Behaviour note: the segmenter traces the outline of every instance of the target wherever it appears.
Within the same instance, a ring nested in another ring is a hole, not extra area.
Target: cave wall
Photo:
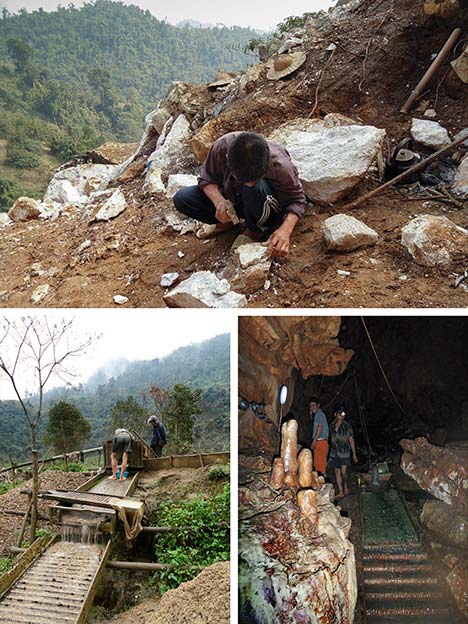
[[[353,355],[353,350],[340,348],[338,337],[342,318],[329,316],[313,317],[297,316],[293,317],[255,316],[239,318],[239,396],[248,400],[265,403],[266,420],[259,420],[250,410],[240,413],[239,432],[239,449],[258,448],[265,450],[274,450],[278,444],[277,428],[279,417],[278,391],[282,384],[286,383],[288,387],[288,399],[284,409],[285,415],[293,404],[296,380],[296,369],[304,379],[314,375],[340,375],[346,368]]]

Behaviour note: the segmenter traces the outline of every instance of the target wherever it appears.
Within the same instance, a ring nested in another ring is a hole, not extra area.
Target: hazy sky
[[[259,29],[271,29],[286,17],[326,9],[334,5],[336,0],[290,0],[286,2],[282,0],[263,0],[259,1],[245,0],[238,0],[234,2],[216,2],[212,0],[199,0],[195,3],[184,0],[135,0],[124,4],[134,4],[145,10],[149,10],[159,19],[167,18],[168,22],[175,23],[185,19],[193,19],[205,23],[223,23],[227,25],[249,26]],[[49,11],[55,9],[58,5],[67,6],[68,1],[46,0],[0,0],[0,7],[5,7],[12,11],[16,11],[21,8],[33,10],[41,7]],[[79,7],[84,2],[77,0],[72,3]]]
[[[51,319],[68,319],[74,317],[75,333],[79,336],[103,334],[86,354],[74,360],[74,368],[79,376],[75,383],[86,380],[100,366],[112,359],[122,357],[131,360],[145,360],[163,357],[180,347],[231,331],[234,323],[234,317],[225,310],[156,310],[123,309],[116,310],[42,311],[36,315],[42,317],[46,315]],[[9,382],[0,371],[0,400],[15,398]],[[4,313],[0,312],[0,322],[6,317],[13,319],[24,316],[25,312],[8,311]],[[23,386],[29,385],[25,375],[21,380]],[[63,384],[56,380],[48,388]]]

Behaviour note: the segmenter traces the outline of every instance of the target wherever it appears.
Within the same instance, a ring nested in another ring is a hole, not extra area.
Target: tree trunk
[[[32,544],[36,538],[36,533],[38,510],[39,475],[38,456],[38,452],[36,448],[36,429],[35,425],[31,425],[32,458],[32,479],[33,477],[32,494],[31,521],[30,530],[30,543]]]

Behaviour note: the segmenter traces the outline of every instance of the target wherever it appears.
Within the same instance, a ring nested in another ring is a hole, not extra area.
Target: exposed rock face
[[[19,222],[26,221],[38,218],[41,212],[40,207],[41,203],[37,200],[27,197],[21,197],[15,201],[15,202],[8,212],[8,216],[12,222]]]
[[[449,18],[453,17],[458,14],[460,8],[458,0],[425,0],[424,5],[424,13],[429,16],[435,16],[445,18]]]
[[[414,140],[418,143],[426,147],[436,150],[443,148],[451,143],[447,130],[444,128],[437,122],[425,119],[425,120],[415,118],[412,120],[411,133]]]
[[[447,266],[456,261],[461,261],[468,256],[468,231],[458,226],[445,217],[429,215],[421,215],[408,223],[402,230],[401,242],[407,249],[416,262],[424,266]]]
[[[224,279],[221,280],[212,273],[208,271],[202,271],[193,274],[167,293],[164,297],[166,304],[170,307],[184,308],[188,307],[201,308],[229,308],[244,307],[247,302],[244,296],[230,290],[229,283]]]
[[[277,430],[279,407],[277,398],[280,386],[285,382],[288,386],[288,400],[284,407],[284,413],[288,412],[294,396],[293,369],[298,369],[304,378],[317,374],[336,375],[342,374],[354,352],[340,348],[337,337],[341,321],[340,317],[259,317],[240,317],[239,322],[239,394],[250,401],[265,402],[268,421],[259,421],[248,412],[242,413],[239,425],[239,445],[241,449],[260,445],[255,436],[260,436],[263,443],[268,445],[259,447],[265,450],[274,450],[277,446]]]
[[[248,466],[242,466],[244,458],[240,458],[240,481],[247,484],[240,487],[239,512],[240,521],[239,560],[240,616],[242,621],[259,622],[279,622],[352,624],[354,617],[354,609],[357,597],[357,585],[353,545],[347,540],[351,520],[341,517],[338,510],[331,502],[333,492],[330,485],[319,485],[314,472],[316,488],[299,488],[297,452],[297,423],[293,420],[283,424],[282,465],[275,459],[271,483],[278,485],[276,496],[255,473],[263,469],[264,459],[248,460]],[[285,472],[283,485],[281,484],[282,466]]]
[[[424,489],[462,515],[468,517],[468,464],[460,460],[459,456],[450,449],[431,445],[426,438],[418,438],[414,440],[402,440],[400,444],[404,450],[401,460],[401,466],[404,472],[414,479],[420,487]]]
[[[216,135],[217,123],[216,118],[207,122],[193,137],[190,142],[190,146],[196,159],[200,164],[203,163],[207,156],[210,148],[215,139]]]
[[[446,504],[440,501],[425,501],[420,519],[422,524],[434,535],[439,542],[459,547],[468,549],[468,520],[456,513]]]
[[[351,216],[343,214],[339,214],[328,218],[324,223],[322,229],[325,247],[329,250],[334,251],[341,251],[345,252],[354,250],[360,247],[374,245],[378,239],[378,234],[361,221]]]
[[[334,120],[325,121],[319,120],[294,120],[280,128],[280,132],[271,134],[272,139],[282,143],[288,150],[297,169],[307,197],[320,204],[327,204],[335,202],[351,191],[362,179],[380,151],[386,131],[371,126],[353,125],[335,125]],[[300,124],[308,130],[296,130]]]
[[[198,180],[197,176],[193,175],[183,174],[179,174],[175,175],[170,175],[168,179],[166,192],[168,198],[172,198],[176,194],[179,189],[190,186],[197,185]]]
[[[115,166],[111,165],[95,164],[86,164],[61,170],[56,173],[49,184],[44,197],[44,201],[48,199],[60,205],[73,204],[79,206],[84,205],[91,194],[99,188],[101,184],[107,181],[115,171]]]
[[[452,188],[456,195],[464,199],[468,199],[468,154],[461,162],[457,169],[454,179],[453,186]]]
[[[152,174],[159,173],[159,175],[176,162],[186,146],[191,136],[190,124],[186,117],[181,113],[174,122],[166,136],[164,136],[167,126],[170,122],[167,123],[158,140],[156,148],[148,159],[149,166],[146,180],[148,185]]]

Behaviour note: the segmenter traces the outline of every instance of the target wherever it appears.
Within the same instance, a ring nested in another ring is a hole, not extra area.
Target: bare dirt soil
[[[131,609],[112,618],[108,624],[228,624],[230,620],[230,603],[229,599],[230,587],[230,561],[213,564],[206,568],[196,577],[192,580],[181,584],[177,589],[167,591],[159,602],[151,600],[146,601]]]
[[[0,553],[5,555],[10,554],[8,550],[10,546],[16,545],[23,521],[23,517],[5,514],[5,510],[12,510],[25,512],[27,507],[27,496],[20,492],[24,489],[30,489],[32,486],[32,479],[10,490],[0,496]],[[40,480],[40,490],[43,491],[51,489],[76,489],[89,478],[81,473],[75,473],[51,470],[41,475]],[[57,526],[47,521],[39,520],[38,527],[40,529],[58,530]],[[48,516],[48,512],[49,502],[40,500],[38,506],[39,513]],[[25,539],[29,538],[28,528],[25,534]]]
[[[339,112],[361,122],[387,130],[387,155],[408,134],[412,118],[399,112],[410,93],[456,25],[465,31],[452,55],[460,54],[468,25],[468,8],[463,0],[461,13],[452,19],[427,18],[422,13],[423,2],[411,0],[362,1],[343,16],[328,20],[306,43],[307,61],[295,74],[278,82],[262,81],[255,90],[226,104],[216,119],[214,138],[233,130],[253,130],[266,135],[291,118]],[[114,294],[127,295],[129,307],[164,307],[164,290],[159,284],[162,273],[178,271],[182,279],[199,270],[221,271],[227,263],[230,246],[239,230],[222,234],[215,240],[199,241],[194,234],[180,235],[164,225],[163,216],[172,202],[160,195],[144,196],[142,175],[120,186],[130,206],[113,221],[91,225],[77,214],[59,217],[55,222],[16,224],[2,230],[0,241],[1,268],[0,281],[0,305],[6,307],[31,307],[31,294],[41,283],[50,285],[49,294],[37,305],[41,307],[112,307]],[[330,207],[309,206],[308,212],[297,228],[289,257],[273,264],[270,289],[249,297],[249,307],[315,307],[319,308],[356,307],[465,307],[468,302],[468,291],[453,287],[454,273],[460,274],[468,267],[462,264],[442,269],[418,266],[400,243],[402,227],[417,214],[445,215],[460,226],[468,227],[468,202],[452,203],[448,197],[430,198],[427,188],[415,186],[392,189],[357,209],[345,210],[379,232],[377,246],[345,254],[327,253],[322,244],[321,224],[329,216],[343,211],[344,202]],[[414,114],[421,117],[425,108],[436,108],[438,121],[454,135],[467,126],[468,85],[454,81],[447,61],[430,85]],[[377,174],[372,174],[347,198],[348,202],[380,184]],[[177,172],[195,173],[193,156]],[[38,261],[45,274],[40,275],[30,266]],[[77,250],[86,239],[92,242],[83,252]],[[330,43],[337,45],[332,58],[327,50]],[[338,275],[338,269],[350,272],[349,276]]]

